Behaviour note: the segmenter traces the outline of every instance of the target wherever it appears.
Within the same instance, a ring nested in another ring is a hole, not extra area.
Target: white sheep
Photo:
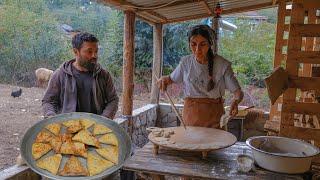
[[[37,83],[38,87],[45,87],[47,86],[51,76],[53,72],[54,71],[44,68],[38,68],[35,72],[37,80]]]

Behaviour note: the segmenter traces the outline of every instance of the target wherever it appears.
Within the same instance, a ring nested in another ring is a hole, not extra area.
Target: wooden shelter
[[[124,0],[120,1],[112,0],[99,0],[101,2],[119,9],[125,11],[124,58],[124,82],[123,115],[130,115],[132,108],[133,73],[134,49],[134,21],[136,17],[153,25],[154,31],[154,47],[153,74],[160,77],[162,70],[162,53],[163,49],[162,36],[162,30],[163,24],[172,23],[201,18],[206,18],[214,16],[214,9],[218,2],[219,2],[223,10],[222,15],[242,12],[278,6],[278,18],[274,64],[274,68],[281,66],[285,67],[289,74],[290,84],[290,88],[277,101],[271,108],[270,118],[265,127],[271,132],[285,136],[307,140],[312,142],[319,146],[320,140],[319,119],[317,115],[320,114],[320,104],[316,102],[315,98],[320,88],[320,79],[316,77],[312,77],[312,70],[317,70],[317,64],[320,64],[319,44],[320,28],[319,21],[320,1],[314,0],[247,0],[160,0],[156,1],[140,0]],[[151,103],[158,103],[159,95],[159,91],[155,84],[155,80],[153,77],[152,88]],[[303,121],[312,121],[312,126],[303,125]],[[297,116],[299,119],[298,123],[294,123]]]
[[[138,146],[144,146],[148,141],[147,136],[146,127],[159,125],[164,128],[170,116],[176,115],[166,107],[159,106],[159,91],[156,85],[155,74],[157,78],[162,74],[163,44],[163,24],[174,23],[195,19],[213,17],[215,5],[219,2],[223,10],[221,15],[250,11],[265,8],[278,7],[278,17],[274,63],[274,67],[284,66],[289,75],[289,87],[284,93],[270,109],[270,118],[265,127],[269,132],[273,134],[306,140],[320,147],[320,129],[319,125],[320,105],[315,99],[320,95],[320,78],[316,77],[316,71],[320,62],[319,41],[320,31],[319,18],[320,0],[315,0],[201,0],[100,0],[97,1],[124,11],[123,80],[123,105],[122,109],[123,117],[115,120],[126,128],[134,143]],[[137,17],[153,26],[153,66],[152,71],[153,75],[151,97],[150,101],[152,104],[142,108],[139,113],[133,112],[134,66],[134,51],[135,21]],[[5,171],[1,177],[10,177],[10,179],[40,179],[40,177],[27,167],[12,167]],[[162,118],[166,118],[166,122],[158,120]],[[293,8],[285,8],[290,4]]]
[[[163,24],[174,23],[195,19],[213,17],[214,15],[214,9],[218,2],[223,10],[221,15],[250,11],[265,8],[275,7],[277,2],[274,0],[208,0],[160,0],[153,1],[145,0],[123,0],[119,1],[115,0],[97,0],[107,6],[111,6],[124,11],[125,16],[124,21],[124,50],[123,55],[124,59],[123,74],[124,79],[123,82],[123,115],[129,117],[132,113],[133,78],[134,66],[134,40],[135,18],[138,18],[152,25],[153,25],[154,49],[153,70],[153,74],[151,97],[151,103],[158,103],[159,95],[159,91],[155,84],[155,74],[158,78],[162,73],[163,39]],[[216,25],[214,28],[217,28],[218,23],[212,23]]]
[[[281,66],[285,67],[289,75],[290,88],[279,98],[275,104],[271,106],[270,119],[265,126],[269,133],[284,136],[306,140],[320,147],[320,129],[319,124],[320,104],[316,102],[315,97],[319,96],[320,86],[320,77],[312,77],[313,71],[317,69],[320,62],[319,43],[320,29],[319,21],[320,7],[320,1],[316,0],[237,0],[163,0],[159,1],[137,0],[124,0],[120,1],[112,0],[100,0],[100,2],[124,11],[125,15],[124,54],[124,70],[123,68],[124,83],[123,114],[129,116],[132,111],[133,68],[134,54],[134,22],[136,17],[153,25],[154,37],[154,47],[153,74],[159,77],[162,71],[162,53],[163,49],[162,34],[162,30],[163,24],[174,23],[195,19],[213,17],[215,8],[218,2],[219,2],[223,10],[221,15],[250,11],[265,8],[278,7],[278,17],[274,63],[274,68]],[[154,76],[152,82],[151,103],[159,103],[159,91],[156,86]],[[214,22],[213,27],[217,28],[218,23]]]

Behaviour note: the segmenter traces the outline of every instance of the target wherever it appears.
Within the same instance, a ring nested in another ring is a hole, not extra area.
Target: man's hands
[[[168,85],[172,84],[173,82],[170,78],[169,76],[162,76],[157,82],[157,84],[160,90],[162,91],[166,91]]]

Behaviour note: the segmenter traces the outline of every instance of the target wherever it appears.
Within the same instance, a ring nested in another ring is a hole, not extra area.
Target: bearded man
[[[53,73],[49,82],[48,87],[42,100],[42,108],[45,117],[47,117],[62,113],[75,112],[87,112],[101,115],[108,118],[113,119],[117,111],[119,101],[110,73],[101,67],[98,62],[98,39],[92,34],[84,32],[80,32],[72,38],[72,45],[75,58],[64,63]]]

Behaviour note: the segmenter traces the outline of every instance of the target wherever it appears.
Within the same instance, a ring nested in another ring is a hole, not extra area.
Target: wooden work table
[[[252,155],[251,149],[242,142],[238,142],[232,146],[224,149],[214,151],[210,153],[207,159],[202,159],[201,152],[186,152],[164,149],[160,147],[158,155],[153,155],[153,145],[150,141],[142,149],[137,149],[134,155],[126,161],[123,167],[126,170],[147,173],[151,175],[155,179],[164,179],[165,175],[181,176],[185,177],[201,179],[273,179],[307,179],[311,177],[311,173],[296,175],[291,175],[272,172],[256,166],[254,170],[247,173],[238,172],[237,168],[238,168],[236,159],[238,155],[245,153],[248,155]]]

